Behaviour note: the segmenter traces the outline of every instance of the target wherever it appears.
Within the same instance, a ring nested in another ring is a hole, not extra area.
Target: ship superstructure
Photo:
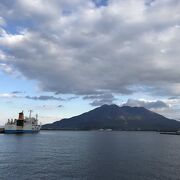
[[[35,116],[37,117],[31,117],[32,110],[30,110],[30,112],[29,117],[24,117],[24,115],[23,111],[19,113],[19,115],[18,119],[8,119],[8,121],[5,125],[4,132],[7,133],[36,133],[40,131],[41,127],[42,126],[38,124],[38,115]]]

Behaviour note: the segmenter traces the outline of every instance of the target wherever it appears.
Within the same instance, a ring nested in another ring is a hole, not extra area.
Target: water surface
[[[42,131],[38,134],[10,135],[0,134],[0,180],[33,180],[31,179],[65,180],[74,179],[91,180],[107,180],[120,180],[118,179],[127,180],[162,180],[171,180],[180,179],[180,136],[163,135],[153,132],[134,132],[102,131]]]

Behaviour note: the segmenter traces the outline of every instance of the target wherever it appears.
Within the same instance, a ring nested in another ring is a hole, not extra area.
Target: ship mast
[[[36,120],[38,120],[38,114],[36,114]]]
[[[29,112],[29,118],[31,118],[31,115],[33,111],[31,110],[29,110],[30,114]]]

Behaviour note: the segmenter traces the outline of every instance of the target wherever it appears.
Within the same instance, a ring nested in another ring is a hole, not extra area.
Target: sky
[[[25,114],[28,115],[28,110],[33,110],[33,114],[39,113],[39,119],[43,124],[79,114],[105,104],[111,104],[135,106],[141,106],[161,114],[167,117],[179,120],[180,116],[180,13],[180,0],[50,0],[2,0],[0,3],[0,124],[4,124],[8,118],[15,118],[20,111],[24,110]]]

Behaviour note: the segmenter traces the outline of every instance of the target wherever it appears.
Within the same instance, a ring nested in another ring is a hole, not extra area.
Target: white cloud
[[[17,95],[13,93],[0,93],[0,98],[17,98]]]
[[[0,17],[0,26],[2,26],[6,24],[5,21],[3,17]]]
[[[47,1],[37,0],[31,1],[18,0],[13,3],[8,2],[0,2],[0,15],[7,24],[1,31],[0,46],[2,53],[8,53],[8,56],[14,57],[13,61],[9,60],[1,66],[7,66],[21,73],[28,78],[38,80],[40,88],[45,91],[50,91],[58,93],[79,94],[84,95],[95,94],[100,91],[105,92],[127,94],[138,91],[136,87],[144,87],[144,93],[158,94],[162,96],[172,95],[180,95],[179,87],[180,79],[179,62],[180,53],[179,49],[180,43],[180,31],[179,27],[180,17],[180,2],[175,0],[146,1],[142,0],[137,1],[131,0],[124,1],[120,0],[109,0],[107,5],[98,7],[91,1],[76,0],[58,1],[57,0]],[[8,27],[13,24],[14,25],[15,33]],[[19,27],[27,30],[18,32]]]
[[[170,97],[172,98],[161,100],[154,100],[136,99],[128,99],[127,102],[123,103],[124,106],[140,107],[144,107],[152,111],[160,114],[163,115],[168,118],[173,119],[180,120],[180,108],[179,103],[180,105],[180,99],[176,97]]]
[[[17,34],[13,35],[15,34],[10,34],[5,31],[6,30],[1,29],[0,39],[1,45],[6,47],[9,48],[18,48],[15,46],[19,46],[17,45],[23,43],[24,35],[22,34]]]
[[[148,109],[155,110],[161,109],[165,109],[169,108],[169,105],[168,104],[164,102],[159,100],[157,101],[152,101],[142,100],[128,99],[128,101],[122,105],[126,106],[139,107],[144,107]]]

